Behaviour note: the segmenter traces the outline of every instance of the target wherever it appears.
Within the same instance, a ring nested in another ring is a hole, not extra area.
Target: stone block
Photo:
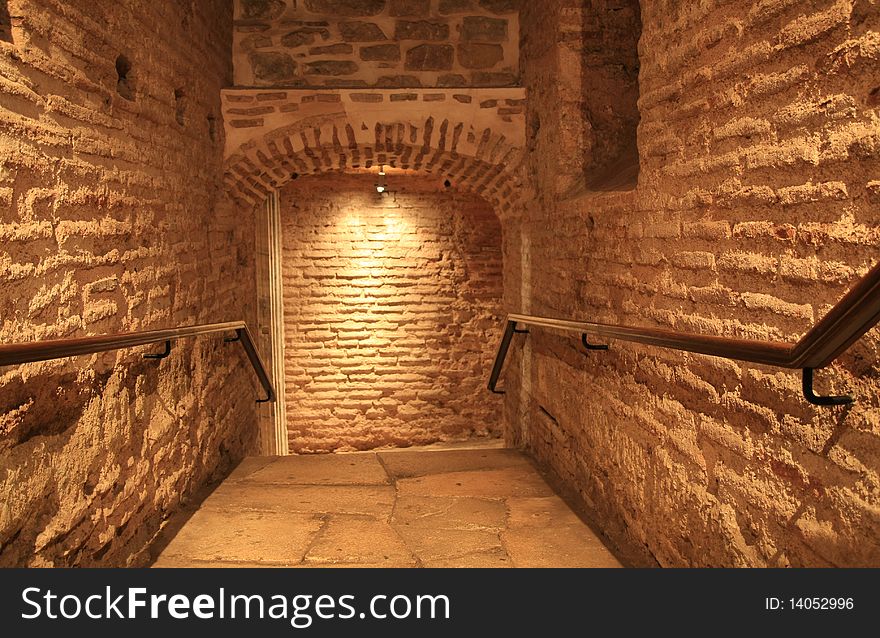
[[[291,31],[282,36],[281,41],[282,46],[289,48],[295,48],[314,44],[318,36],[323,40],[327,40],[330,36],[329,30],[325,28],[303,28]]]
[[[352,54],[354,49],[351,44],[343,43],[336,44],[324,46],[314,47],[309,49],[309,55],[348,55]]]
[[[450,28],[448,24],[442,22],[426,21],[412,21],[400,20],[396,22],[395,35],[395,40],[413,40],[444,41],[449,39],[450,33]]]
[[[467,78],[460,74],[443,74],[438,77],[438,87],[465,87],[469,84]]]
[[[479,3],[482,8],[494,14],[501,14],[514,13],[520,10],[521,0],[479,0]]]
[[[384,96],[379,93],[355,93],[350,96],[352,101],[355,102],[379,103],[384,100]]]
[[[478,16],[470,16],[463,19],[461,37],[464,42],[505,42],[508,38],[508,21],[504,19],[493,18]]]
[[[431,0],[390,0],[389,15],[396,17],[428,17],[430,14],[431,4]]]
[[[444,15],[470,12],[474,10],[475,6],[474,0],[440,0],[438,9],[440,14]]]
[[[304,73],[310,75],[323,75],[330,76],[351,75],[358,72],[359,67],[355,62],[346,60],[320,60],[306,63]]]
[[[380,76],[376,82],[376,86],[382,88],[416,88],[422,86],[421,80],[418,77],[410,75],[390,75],[386,76]]]
[[[518,83],[518,78],[515,74],[507,72],[493,72],[477,71],[471,74],[471,82],[473,86],[482,87],[491,87],[514,86]]]
[[[280,52],[253,52],[249,58],[255,79],[261,83],[284,83],[296,78],[297,64],[290,55]]]
[[[339,26],[343,39],[349,42],[373,42],[387,40],[387,37],[379,25],[370,22],[356,21],[340,22]]]
[[[441,45],[423,44],[407,50],[406,57],[405,68],[409,71],[438,71],[451,70],[454,60],[454,47],[450,45]]]
[[[383,12],[386,6],[386,0],[305,0],[305,6],[310,12],[328,16],[361,17],[376,16]]]
[[[240,43],[242,50],[246,51],[250,51],[257,49],[271,47],[273,44],[272,38],[268,36],[260,34],[253,34],[242,39]]]
[[[360,59],[366,61],[399,61],[401,58],[400,44],[381,44],[376,45],[361,47],[360,52]]]
[[[283,0],[240,0],[239,4],[240,10],[239,18],[245,20],[272,20],[279,17],[287,7]]]
[[[488,69],[495,66],[504,59],[504,50],[502,46],[497,44],[468,43],[458,45],[458,58],[459,62],[464,68],[471,69]]]

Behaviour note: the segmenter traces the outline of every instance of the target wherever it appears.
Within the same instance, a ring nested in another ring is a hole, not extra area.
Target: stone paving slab
[[[504,549],[485,552],[477,552],[454,557],[435,559],[422,560],[422,566],[426,568],[512,568],[514,566],[510,558]]]
[[[506,557],[499,534],[506,526],[507,511],[504,501],[499,499],[415,497],[399,497],[396,503],[392,525],[414,554],[425,564],[439,565],[468,564],[471,560],[481,564],[503,562],[498,556]]]
[[[423,496],[446,496],[496,498],[502,498],[518,496],[554,496],[553,492],[536,470],[530,467],[513,467],[495,470],[458,472],[439,474],[410,479],[397,480],[398,496],[418,495]]]
[[[282,457],[249,457],[242,460],[239,464],[230,474],[225,480],[226,483],[243,479],[272,463],[277,461]]]
[[[429,526],[435,528],[451,529],[500,531],[506,527],[507,509],[503,500],[497,499],[409,496],[400,496],[396,503],[393,522],[400,525]]]
[[[174,568],[197,569],[233,568],[237,569],[256,568],[274,568],[278,569],[294,567],[297,565],[276,564],[259,562],[206,561],[189,559],[175,556],[163,556],[153,563],[152,568]]]
[[[254,562],[287,566],[301,562],[313,537],[321,527],[322,521],[312,514],[267,512],[239,512],[233,517],[226,513],[207,509],[201,509],[192,516],[162,553],[162,559],[175,557],[193,560],[233,562]]]
[[[345,515],[333,515],[326,523],[305,556],[305,564],[322,564],[327,565],[367,563],[387,567],[412,567],[416,565],[416,560],[401,538],[388,523],[374,518]]]
[[[203,502],[202,508],[226,511],[267,511],[313,513],[317,514],[330,513],[360,514],[386,518],[390,517],[395,498],[395,491],[392,485],[382,486],[339,485],[327,486],[301,485],[274,485],[268,486],[243,483],[224,483]]]
[[[558,496],[548,498],[513,498],[508,500],[510,515],[507,529],[501,534],[504,544],[515,566],[520,567],[553,568],[608,568],[623,567],[620,563],[598,538]]]
[[[249,473],[239,480],[249,483],[327,485],[386,485],[390,483],[389,478],[374,452],[360,454],[335,454],[304,456],[277,457],[270,463]]]
[[[478,470],[499,469],[510,467],[522,467],[531,469],[530,461],[517,451],[506,449],[480,449],[476,450],[445,450],[427,453],[420,451],[398,451],[380,452],[379,457],[392,479],[403,479],[443,473]]]
[[[488,553],[505,554],[499,532],[476,530],[439,529],[428,526],[395,526],[394,527],[407,546],[423,563],[436,562],[464,561],[467,556],[483,555]]]

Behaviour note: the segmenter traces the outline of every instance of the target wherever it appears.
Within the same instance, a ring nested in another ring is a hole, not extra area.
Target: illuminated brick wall
[[[491,208],[482,199],[445,190],[441,181],[393,174],[388,176],[391,192],[381,197],[375,190],[376,175],[307,177],[291,182],[282,192],[282,200],[288,419],[291,452],[367,449],[386,445],[401,446],[500,434],[500,399],[484,390],[502,325],[500,223]]]

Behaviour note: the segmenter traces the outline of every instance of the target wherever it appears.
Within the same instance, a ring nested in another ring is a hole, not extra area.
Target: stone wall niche
[[[586,139],[584,164],[587,189],[594,191],[628,190],[636,187],[639,171],[639,159],[637,143],[637,131],[640,119],[638,103],[639,97],[639,42],[642,30],[639,0],[592,0],[582,13],[581,66],[583,105],[583,116],[586,123]]]
[[[11,18],[8,5],[8,0],[0,0],[0,41],[12,42],[12,27]]]

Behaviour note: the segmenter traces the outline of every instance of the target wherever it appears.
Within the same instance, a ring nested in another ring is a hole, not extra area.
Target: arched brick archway
[[[456,188],[479,195],[494,205],[500,216],[510,211],[521,197],[522,185],[520,174],[525,138],[523,89],[438,89],[374,91],[354,90],[322,91],[229,91],[224,96],[224,114],[227,130],[226,185],[231,196],[253,204],[262,201],[274,190],[284,185],[293,175],[365,169],[380,165],[431,174],[451,181]]]
[[[285,339],[278,327],[286,324],[282,269],[284,257],[281,239],[285,219],[281,213],[283,187],[295,176],[325,175],[337,172],[363,173],[382,165],[405,171],[405,175],[435,176],[440,190],[447,179],[458,193],[474,194],[488,213],[487,202],[502,221],[512,221],[523,209],[524,190],[521,175],[525,143],[525,90],[507,87],[503,89],[295,90],[236,89],[224,92],[223,103],[226,132],[225,184],[228,194],[245,206],[258,208],[258,226],[269,231],[265,250],[257,248],[269,265],[257,270],[267,274],[258,284],[259,307],[272,309],[258,318],[258,334],[273,334],[263,349],[270,352],[279,392],[285,396]],[[272,424],[264,420],[264,436],[277,442],[270,453],[286,453],[287,419],[282,402],[278,403]],[[485,222],[477,232],[488,232],[492,225]]]

